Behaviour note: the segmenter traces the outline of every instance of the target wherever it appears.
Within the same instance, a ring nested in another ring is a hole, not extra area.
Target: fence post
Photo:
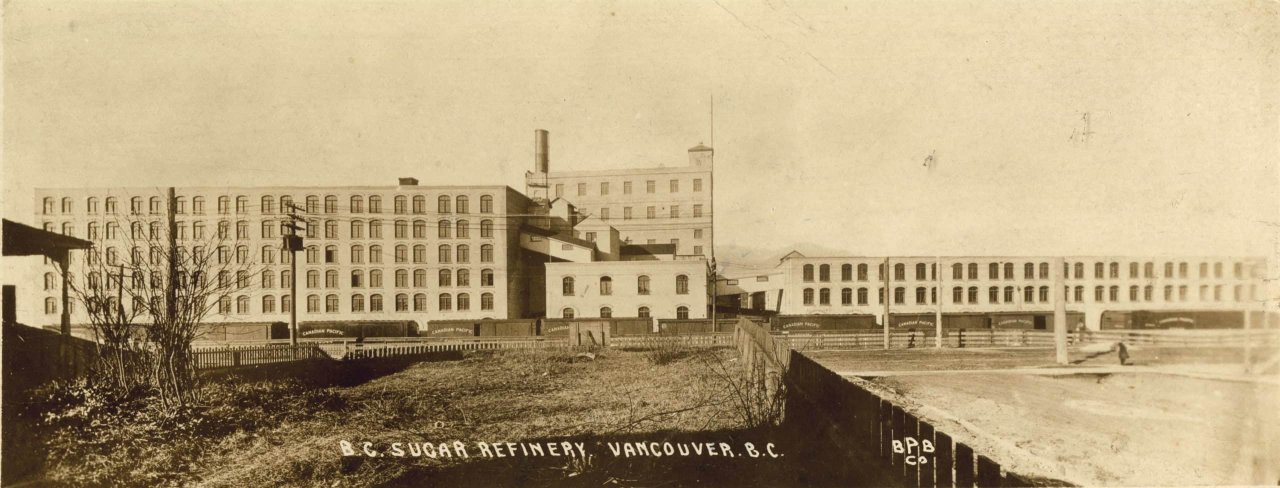
[[[904,431],[900,437],[904,444],[904,449],[906,455],[911,455],[922,456],[921,445],[917,444],[913,452],[907,447],[909,438],[918,442],[919,421],[915,416],[909,413],[905,413],[904,418]],[[920,464],[918,458],[914,462],[905,464],[903,472],[907,487],[914,487],[919,486],[919,480]]]
[[[974,460],[974,454],[971,448],[962,443],[955,443],[955,482],[957,488],[973,488],[975,479]]]
[[[922,448],[926,441],[934,445],[934,450],[933,455],[926,457],[927,464],[919,464],[919,486],[930,488],[935,487],[935,469],[937,465],[938,452],[934,429],[932,425],[924,421],[918,422],[918,435]],[[922,456],[926,454],[922,451]]]
[[[1001,485],[1000,466],[989,458],[985,456],[978,456],[977,463],[977,486],[984,488],[997,488]]]
[[[954,479],[953,472],[953,444],[951,439],[947,434],[935,431],[935,454],[934,458],[935,462],[935,485],[939,487],[951,487]]]
[[[232,366],[239,366],[241,358],[239,349],[235,351],[232,351]]]

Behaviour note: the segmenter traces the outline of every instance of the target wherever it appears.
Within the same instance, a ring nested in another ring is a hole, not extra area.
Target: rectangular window
[[[656,184],[655,180],[646,180],[646,193],[652,194],[656,192]]]
[[[702,179],[698,178],[693,180],[693,191],[696,192],[701,192],[702,190]]]
[[[679,218],[680,218],[680,210],[678,205],[672,205],[670,208],[670,217],[674,219]]]
[[[601,220],[607,220],[610,218],[609,213],[609,208],[605,207],[600,209],[600,216]]]
[[[652,219],[656,218],[656,207],[652,206],[648,206],[650,207],[647,207],[647,217],[648,219]]]
[[[609,191],[609,183],[607,182],[601,182],[600,185],[600,192],[601,196],[608,195]]]
[[[558,198],[563,197],[564,189],[564,185],[562,184],[556,184],[555,187],[555,196]]]
[[[702,205],[700,204],[695,204],[693,207],[693,216],[694,218],[698,218],[702,217],[703,209]]]
[[[702,255],[703,253],[703,246],[694,246],[693,249],[693,254],[696,255]]]
[[[623,218],[624,220],[628,220],[632,219],[632,208],[630,207],[624,207],[623,212]]]
[[[587,191],[587,184],[585,183],[578,183],[577,188],[577,195],[580,196],[585,196]]]
[[[673,193],[677,193],[679,190],[679,180],[675,179],[671,179],[673,180],[670,180],[670,192]]]
[[[623,193],[628,195],[632,193],[632,183],[629,181],[625,181],[623,184]]]

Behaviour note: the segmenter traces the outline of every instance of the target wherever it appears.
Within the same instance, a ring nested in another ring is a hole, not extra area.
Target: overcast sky
[[[354,2],[6,3],[4,15],[4,210],[6,217],[33,223],[33,188],[70,186],[379,185],[414,175],[427,184],[506,184],[523,191],[523,172],[532,168],[533,129],[550,130],[552,169],[597,169],[684,164],[688,147],[711,142],[708,97],[715,96],[717,243],[773,248],[806,241],[857,254],[1271,254],[1276,249],[1268,222],[1279,222],[1276,96],[1277,7],[1272,2],[851,2],[784,0],[696,2]],[[927,173],[922,161],[936,152],[938,171]],[[1087,112],[1092,135],[1082,137]]]

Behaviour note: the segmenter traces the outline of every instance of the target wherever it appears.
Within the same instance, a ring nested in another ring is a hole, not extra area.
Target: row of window
[[[146,199],[136,196],[130,198],[130,213],[136,215],[147,213],[159,216],[164,210],[164,197],[153,196]],[[368,196],[352,195],[349,201],[349,207],[345,210],[350,213],[365,213],[367,208],[367,213],[382,213],[382,197],[377,195]],[[437,198],[437,213],[469,214],[469,197],[465,195],[454,197],[442,195]],[[426,213],[426,197],[422,195],[413,196],[411,201],[407,196],[400,195],[393,197],[393,212],[397,214],[410,214],[410,201],[412,206],[411,212],[417,214]],[[53,215],[59,203],[62,214],[73,213],[73,199],[65,196],[59,202],[52,197],[44,197],[42,211],[44,215]],[[270,195],[263,195],[260,200],[259,210],[263,215],[276,213],[276,198]],[[305,206],[297,209],[308,213],[320,213],[320,196],[310,195],[305,197]],[[234,200],[235,214],[249,214],[250,199],[246,196],[237,196]],[[329,195],[323,198],[323,212],[329,214],[339,213],[337,196]],[[230,214],[233,200],[230,196],[218,196],[217,201],[217,214]],[[479,213],[493,213],[493,195],[481,195]],[[205,214],[205,197],[196,196],[191,199],[192,214]],[[106,197],[104,201],[104,213],[117,214],[117,197]],[[98,214],[98,197],[87,197],[85,202],[86,214]],[[279,211],[286,214],[293,206],[292,196],[279,196]],[[176,197],[174,211],[179,214],[186,214],[186,197]]]
[[[579,317],[575,309],[570,307],[567,307],[561,310],[561,318],[577,318]],[[605,306],[600,308],[598,318],[613,318],[613,310],[610,306]],[[650,318],[651,314],[650,308],[646,306],[642,306],[637,309],[636,317],[641,318]],[[677,309],[677,319],[689,319],[689,308],[686,306],[679,306]]]
[[[201,262],[230,263],[246,264],[250,263],[248,246],[241,245],[234,248],[227,246],[217,246],[211,254],[202,246],[196,246],[190,249],[179,247],[183,260],[194,259]],[[454,246],[438,245],[436,262],[442,264],[470,264],[470,246],[465,244]],[[390,260],[396,263],[421,263],[427,263],[427,245],[408,246],[403,244],[394,247]],[[331,244],[323,249],[323,259],[318,246],[308,246],[305,250],[306,264],[339,264],[338,247]],[[120,264],[119,253],[115,247],[106,247],[103,252],[92,248],[85,253],[88,265],[98,265],[100,259],[104,258],[107,265],[114,266]],[[279,246],[261,246],[261,260],[258,264],[275,264],[277,253],[281,264],[289,264],[292,253]],[[366,248],[362,245],[350,245],[349,264],[364,264],[366,260]],[[382,264],[385,255],[381,245],[369,245],[366,261],[371,264]],[[160,247],[150,247],[148,263],[155,265],[163,264],[166,254]],[[489,244],[480,245],[480,263],[492,263],[494,258],[494,246]],[[131,247],[130,255],[134,264],[144,263],[142,247]]]
[[[682,217],[681,207],[678,205],[672,205],[668,207],[668,214],[665,218],[677,219]],[[655,219],[660,218],[658,215],[658,208],[655,206],[646,206],[645,219]],[[692,207],[692,213],[691,217],[696,218],[704,217],[703,205],[695,203]],[[630,220],[634,218],[633,207],[627,206],[622,208],[622,220]],[[600,207],[598,217],[602,220],[609,220],[611,217],[610,207]]]
[[[827,282],[831,281],[832,266],[828,264],[815,265],[806,263],[802,269],[804,282],[822,281]],[[1003,279],[1010,280],[1015,279],[1016,263],[989,263],[987,267],[987,280]],[[961,280],[966,279],[979,280],[979,265],[975,263],[953,263],[952,268],[952,280]],[[1095,262],[1093,275],[1094,279],[1121,278],[1119,262]],[[1024,263],[1022,277],[1026,279],[1049,279],[1049,262]],[[1130,262],[1128,268],[1128,278],[1155,278],[1155,262]],[[1188,278],[1188,262],[1165,262],[1163,266],[1163,278]],[[1210,278],[1210,268],[1214,278],[1222,278],[1224,266],[1222,262],[1201,262],[1199,266],[1199,278]],[[918,281],[936,280],[936,264],[916,263],[914,279]],[[1064,263],[1063,276],[1067,278],[1085,279],[1085,262],[1072,263]],[[851,264],[844,264],[840,266],[841,281],[854,281],[855,267]],[[902,263],[894,264],[894,280],[903,281],[907,279],[907,266]],[[856,281],[868,281],[868,264],[857,264],[856,269]],[[1244,277],[1245,262],[1233,262],[1232,267],[1233,277],[1239,279]],[[884,280],[884,263],[878,266],[877,280]],[[1260,267],[1252,266],[1250,276],[1255,278],[1259,276]]]
[[[987,303],[993,304],[1006,303],[1016,303],[1018,287],[988,287]],[[821,305],[831,305],[832,290],[828,288],[815,289],[806,287],[802,293],[803,305],[810,305]],[[979,304],[979,287],[953,287],[952,292],[952,304]],[[868,288],[842,288],[840,300],[842,305],[853,305],[856,301],[856,305],[868,305]],[[1022,287],[1022,303],[1051,303],[1048,286],[1032,287]],[[1095,286],[1093,302],[1120,302],[1121,286]],[[1189,287],[1185,285],[1180,286],[1166,285],[1163,290],[1164,302],[1188,301]],[[1197,301],[1223,301],[1223,285],[1200,285]],[[1152,301],[1155,287],[1149,285],[1142,287],[1135,285],[1129,287],[1128,296],[1130,302]],[[914,304],[937,304],[936,288],[916,287]],[[1247,293],[1242,285],[1235,285],[1232,289],[1232,299],[1237,302],[1257,299],[1257,285],[1249,285]],[[1064,287],[1068,302],[1083,302],[1085,298],[1085,286]],[[896,287],[894,291],[894,304],[906,304],[907,287]],[[878,304],[884,304],[884,288],[878,288]]]
[[[612,183],[606,181],[598,183],[598,196],[608,196],[615,187]],[[576,186],[576,196],[588,196],[591,185],[585,182],[578,182]],[[681,179],[669,179],[667,187],[669,193],[679,193],[681,188]],[[644,182],[646,194],[657,194],[657,180],[648,180]],[[699,178],[693,178],[691,184],[692,192],[703,192],[703,180]],[[633,181],[622,181],[621,191],[623,195],[633,194]],[[565,196],[565,184],[558,182],[555,186],[555,197],[560,198]]]
[[[637,277],[636,285],[637,295],[649,295],[651,290],[651,280],[649,276],[644,275]],[[598,294],[605,296],[613,294],[613,279],[608,276],[599,278]],[[576,278],[567,276],[562,278],[562,292],[563,296],[575,296]],[[675,279],[676,289],[676,294],[689,294],[689,279],[687,275],[677,275]]]
[[[428,232],[428,223],[423,220],[408,221],[396,220],[392,224],[394,238],[401,239],[405,238],[426,239]],[[440,220],[435,227],[437,238],[455,238],[465,239],[470,237],[471,223],[466,220]],[[338,222],[333,220],[321,222],[315,219],[303,221],[303,233],[306,238],[318,238],[322,228],[324,239],[339,239]],[[132,222],[129,236],[133,239],[162,239],[167,237],[163,223],[157,221],[148,223]],[[383,221],[373,220],[366,222],[357,220],[350,222],[349,238],[364,239],[367,232],[369,238],[378,239],[383,237]],[[104,226],[105,232],[99,233],[99,222],[88,222],[87,227],[87,238],[93,240],[101,238],[114,239],[119,237],[119,224],[108,221]],[[274,238],[286,221],[265,220],[260,223],[260,238]],[[237,220],[234,224],[234,238],[239,239],[250,239],[250,222]],[[232,222],[221,221],[216,224],[215,235],[220,239],[229,239],[232,235]],[[190,238],[196,240],[205,239],[205,222],[198,221],[190,224]],[[494,221],[486,219],[479,222],[479,233],[481,238],[493,238]],[[188,224],[179,220],[176,224],[177,240],[188,240]],[[61,227],[61,234],[75,236],[75,225],[70,222],[64,222]],[[54,223],[44,222],[44,231],[55,232]],[[286,235],[285,230],[280,230],[280,235]]]
[[[410,286],[410,276],[412,276],[412,288],[427,288],[427,270],[423,269],[395,269],[393,273],[395,288],[405,288]],[[444,287],[458,286],[465,287],[471,286],[471,269],[442,269],[437,271],[437,286]],[[379,269],[370,269],[366,274],[365,270],[351,270],[349,274],[351,287],[356,288],[368,287],[379,288],[383,286],[383,271]],[[105,280],[105,289],[113,290],[119,280],[127,279],[128,287],[134,289],[147,287],[147,275],[140,271],[136,271],[131,275]],[[276,271],[265,270],[259,273],[261,288],[268,289],[274,288],[276,284]],[[317,270],[307,270],[305,277],[305,288],[321,288],[321,272]],[[335,270],[328,270],[323,273],[323,288],[339,288],[339,273]],[[480,270],[479,285],[483,287],[491,287],[495,285],[494,271],[488,268]],[[104,283],[99,272],[95,271],[87,273],[87,286],[92,289],[99,289]],[[45,273],[44,278],[44,289],[49,292],[58,288],[58,279],[54,273]],[[248,271],[236,271],[236,285],[241,288],[252,286]],[[149,272],[150,286],[156,289],[163,287],[163,280],[159,271]],[[279,282],[281,287],[288,287],[292,282],[292,275],[290,269],[279,272]],[[219,286],[229,285],[231,276],[230,271],[220,271],[218,275]]]

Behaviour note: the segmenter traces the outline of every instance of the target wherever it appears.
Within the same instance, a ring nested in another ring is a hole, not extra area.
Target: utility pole
[[[291,273],[290,294],[290,342],[295,354],[298,339],[297,316],[297,306],[298,302],[297,289],[297,262],[296,253],[303,248],[303,238],[296,232],[303,229],[296,224],[304,219],[296,215],[302,208],[290,202],[287,210],[291,221],[283,225],[289,230],[289,234],[283,237],[284,249],[290,252]]]
[[[168,187],[168,207],[167,213],[168,223],[168,243],[169,247],[168,258],[168,282],[166,288],[166,321],[170,322],[174,321],[177,315],[177,287],[181,285],[177,281],[179,277],[178,266],[177,231],[176,214],[176,187]]]
[[[883,329],[883,346],[886,350],[890,349],[890,333],[889,329],[890,315],[890,302],[892,298],[890,287],[890,274],[892,270],[890,268],[890,258],[886,257],[884,261],[883,270],[884,291],[881,295],[883,299],[884,308]]]
[[[1065,304],[1067,291],[1065,285],[1065,258],[1060,257],[1055,259],[1053,275],[1053,295],[1056,299],[1054,301],[1054,338],[1056,354],[1056,362],[1061,365],[1065,365],[1069,363],[1067,347],[1067,320]]]
[[[715,236],[714,219],[716,213],[714,209],[714,190],[715,186],[714,171],[715,164],[714,159],[715,144],[714,139],[714,98],[713,94],[710,98],[710,137],[712,153],[709,180],[709,193],[710,197],[709,210],[711,215],[710,219],[711,223],[709,231],[710,243],[711,289],[711,306],[712,332],[718,332],[717,297],[718,271],[715,256]]]
[[[124,270],[124,265],[115,265],[118,269],[117,283],[118,281],[117,298],[117,305],[116,309],[118,321],[119,321],[118,326],[124,327],[125,319],[123,304],[123,295],[124,284],[123,280],[125,271]]]
[[[936,292],[935,296],[937,300],[935,316],[935,347],[939,349],[943,347],[943,314],[942,309],[945,296],[943,292],[943,268],[940,255],[936,256],[935,269]]]

